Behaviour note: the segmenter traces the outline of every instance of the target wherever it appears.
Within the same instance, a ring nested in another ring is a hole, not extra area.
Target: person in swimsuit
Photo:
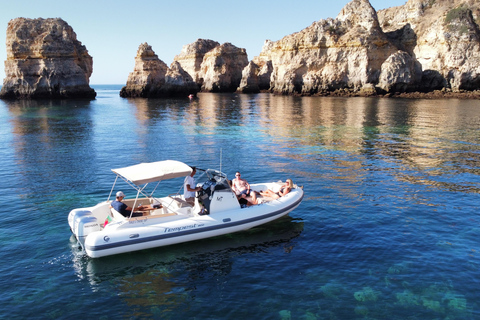
[[[249,198],[248,200],[245,194],[241,194],[240,196],[237,196],[237,198],[241,207],[244,208],[248,206],[259,204],[260,204],[260,202],[256,195],[256,192],[254,191],[252,192],[250,192],[251,197],[250,201]],[[233,192],[235,193],[232,180],[228,180],[228,183]]]
[[[245,198],[250,195],[250,186],[246,180],[241,178],[241,174],[237,171],[235,177],[236,175],[236,178],[232,180],[233,190],[237,196],[237,197],[241,198]]]
[[[280,188],[278,192],[273,192],[272,190],[268,189],[265,191],[260,191],[260,194],[263,196],[269,197],[275,199],[277,199],[289,193],[290,192],[293,185],[293,183],[291,179],[287,179],[285,184],[283,184]]]

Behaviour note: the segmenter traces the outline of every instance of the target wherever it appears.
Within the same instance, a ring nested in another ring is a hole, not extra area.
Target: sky
[[[180,53],[183,46],[194,42],[198,39],[209,39],[221,43],[229,42],[240,48],[245,48],[249,59],[259,55],[265,40],[277,41],[285,36],[302,30],[316,21],[328,18],[335,18],[349,0],[301,0],[294,5],[292,0],[255,0],[232,1],[218,0],[171,0],[167,1],[161,0],[84,0],[80,1],[64,0],[23,0],[19,1],[7,0],[0,0],[0,61],[6,61],[6,33],[8,22],[16,17],[33,18],[61,18],[72,27],[79,41],[86,47],[93,60],[93,73],[90,79],[90,84],[125,84],[129,73],[133,71],[136,53],[140,44],[147,42],[162,61],[169,65],[173,62],[174,57]],[[371,5],[377,10],[405,4],[407,0],[370,0]],[[5,79],[4,63],[0,69],[0,79]]]

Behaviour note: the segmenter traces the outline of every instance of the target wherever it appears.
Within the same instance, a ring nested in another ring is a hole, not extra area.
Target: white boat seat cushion
[[[111,207],[110,209],[111,213],[111,215],[112,215],[114,219],[123,220],[127,218],[125,217],[116,210],[115,209]]]

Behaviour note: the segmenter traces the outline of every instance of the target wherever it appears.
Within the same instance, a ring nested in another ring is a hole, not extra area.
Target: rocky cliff
[[[216,47],[205,54],[200,71],[203,81],[201,89],[208,92],[234,92],[240,84],[242,77],[242,71],[248,64],[248,59],[245,49],[236,47],[230,43],[225,43]]]
[[[181,53],[174,58],[188,74],[190,74],[202,91],[211,92],[232,92],[236,90],[240,84],[242,77],[242,70],[248,65],[248,58],[245,49],[236,47],[230,43],[225,43],[221,45],[217,42],[212,40],[198,39],[194,43],[184,46]]]
[[[248,59],[245,49],[239,48],[229,43],[220,44],[212,40],[199,39],[193,43],[184,46],[180,54],[176,56],[169,69],[158,57],[147,43],[140,45],[135,60],[134,71],[129,74],[126,86],[121,89],[120,96],[125,97],[143,97],[185,96],[195,94],[199,91],[214,92],[234,92],[240,84],[242,76],[242,71],[248,63]]]
[[[95,91],[89,86],[89,79],[93,70],[93,61],[86,48],[77,40],[75,32],[63,19],[37,19],[15,18],[8,23],[6,39],[7,57],[5,64],[5,71],[6,75],[0,95],[1,98],[83,98],[94,99],[96,95]]]
[[[421,65],[423,71],[421,80],[418,84],[417,89],[424,92],[433,89],[449,88],[454,91],[479,89],[480,81],[480,32],[478,24],[480,20],[480,2],[472,0],[409,0],[405,5],[379,11],[378,15],[380,24],[389,39],[401,49],[407,51],[411,57]]]
[[[199,39],[193,43],[183,46],[180,54],[174,57],[174,61],[178,62],[182,69],[186,71],[200,87],[203,85],[203,75],[201,71],[201,65],[206,53],[212,50],[216,47],[220,45],[218,42],[212,40],[204,39]]]
[[[170,69],[163,61],[161,61],[148,43],[144,43],[139,46],[135,60],[134,71],[129,74],[126,85],[120,90],[120,96],[125,97],[152,97],[185,96],[190,94],[194,94],[198,92],[198,87],[189,74],[185,72],[177,62],[173,62]]]
[[[342,90],[368,95],[378,93],[420,91],[428,91],[445,88],[449,90],[478,89],[480,80],[479,30],[478,23],[479,3],[473,0],[410,0],[403,6],[383,10],[377,13],[367,0],[353,0],[344,7],[335,19],[330,18],[316,22],[305,29],[274,42],[267,40],[259,56],[253,59],[243,73],[241,84],[238,90],[242,92],[257,92],[264,90],[284,94],[322,94]]]

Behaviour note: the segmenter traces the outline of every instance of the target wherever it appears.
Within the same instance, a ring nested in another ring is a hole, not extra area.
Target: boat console
[[[232,208],[238,208],[239,204],[234,193],[228,183],[227,176],[219,171],[210,169],[205,172],[207,179],[201,185],[201,190],[197,192],[197,197],[199,202],[205,209],[207,213],[218,210],[226,210]]]

